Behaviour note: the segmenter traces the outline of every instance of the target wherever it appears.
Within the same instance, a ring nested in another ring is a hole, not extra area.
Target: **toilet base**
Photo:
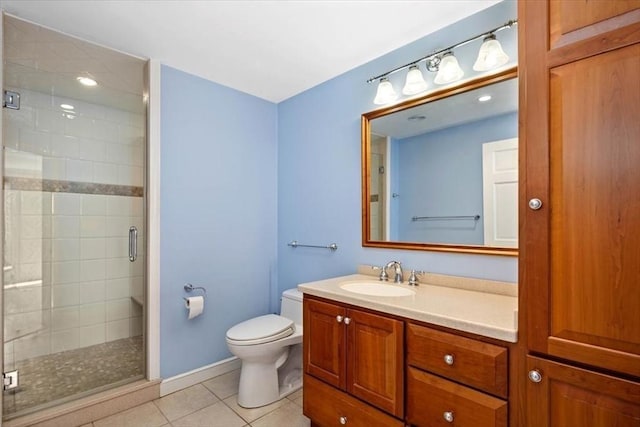
[[[302,375],[301,370],[299,377],[288,383],[282,384],[278,384],[277,379],[272,375],[263,375],[259,380],[255,372],[255,367],[243,367],[241,374],[238,397],[237,400],[239,406],[246,408],[254,408],[268,405],[285,397],[299,390],[302,386]],[[245,371],[250,373],[244,377],[251,381],[243,384],[242,378]]]
[[[291,347],[291,353],[287,352],[288,356],[285,362],[279,368],[277,363],[262,363],[243,361],[241,371],[238,396],[237,401],[239,406],[246,408],[254,408],[264,406],[279,400],[302,388],[301,343]]]

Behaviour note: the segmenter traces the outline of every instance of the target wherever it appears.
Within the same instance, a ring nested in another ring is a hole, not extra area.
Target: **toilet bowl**
[[[266,405],[285,397],[299,389],[302,385],[302,293],[293,288],[282,293],[280,315],[270,314],[253,318],[235,325],[227,331],[226,340],[230,352],[242,361],[237,404],[248,409]]]

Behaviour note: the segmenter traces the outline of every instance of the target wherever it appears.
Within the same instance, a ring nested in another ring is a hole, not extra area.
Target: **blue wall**
[[[448,274],[512,281],[517,280],[517,259],[505,257],[363,248],[361,244],[360,119],[362,113],[374,109],[375,86],[364,83],[368,78],[433,51],[497,26],[516,16],[516,2],[507,1],[395,51],[276,105],[168,67],[162,66],[161,137],[161,332],[161,377],[166,378],[219,361],[229,356],[224,338],[227,328],[243,320],[278,309],[280,292],[301,283],[355,272],[357,264],[382,264],[397,258],[407,267]],[[185,281],[207,287],[206,313],[188,322],[183,303]],[[337,251],[286,246],[292,239],[307,244],[339,244]],[[470,70],[476,56],[463,50],[459,59],[465,69]],[[515,61],[514,41],[502,44]],[[399,73],[390,80],[399,89],[403,76]]]
[[[230,356],[225,343],[225,331],[235,323],[268,312],[270,305],[271,287],[275,288],[276,260],[277,128],[276,105],[163,65],[161,72],[161,264],[160,302],[161,334],[161,376],[165,378],[213,363]],[[207,295],[204,314],[189,321],[183,300],[185,282],[206,287]]]
[[[367,79],[433,51],[498,26],[517,16],[516,2],[506,1],[357,68],[278,104],[278,290],[294,287],[301,283],[355,272],[357,264],[382,264],[392,259],[400,260],[408,268],[417,268],[433,272],[508,281],[517,281],[517,259],[513,257],[490,256],[365,248],[361,247],[361,229],[360,126],[361,114],[376,108],[373,103],[376,87],[365,83]],[[480,43],[458,50],[461,66],[466,70],[471,70]],[[334,242],[340,247],[336,252],[318,249],[290,248],[286,244],[293,239],[310,244],[328,244]],[[516,62],[516,41],[502,43],[512,59]],[[403,73],[398,73],[390,79],[398,91],[402,87]],[[516,29],[506,30],[515,34]]]
[[[422,242],[456,243],[480,245],[484,244],[483,211],[483,184],[482,145],[488,142],[517,137],[518,131],[517,113],[511,113],[395,141],[397,148],[399,168],[397,172],[400,197],[391,200],[398,205],[398,214],[390,220],[398,223],[399,239],[403,241]],[[480,220],[455,220],[411,221],[412,216],[428,216],[473,215],[481,215]]]

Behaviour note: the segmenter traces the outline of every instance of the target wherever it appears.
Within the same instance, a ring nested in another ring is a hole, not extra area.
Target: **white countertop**
[[[415,290],[415,295],[398,297],[374,296],[354,293],[341,289],[340,284],[347,281],[376,281],[376,277],[360,274],[354,274],[318,281],[299,284],[298,289],[303,293],[399,316],[514,343],[517,342],[517,320],[518,298],[513,295],[466,289],[460,287],[438,286],[422,283],[418,286],[408,286],[406,282],[399,284],[391,282],[380,282],[387,286],[399,286]]]

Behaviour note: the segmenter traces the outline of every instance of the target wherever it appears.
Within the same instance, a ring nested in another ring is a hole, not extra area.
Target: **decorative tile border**
[[[9,190],[38,191],[89,194],[109,195],[139,197],[143,197],[144,193],[144,187],[81,182],[30,178],[10,177],[4,177],[4,189]]]

